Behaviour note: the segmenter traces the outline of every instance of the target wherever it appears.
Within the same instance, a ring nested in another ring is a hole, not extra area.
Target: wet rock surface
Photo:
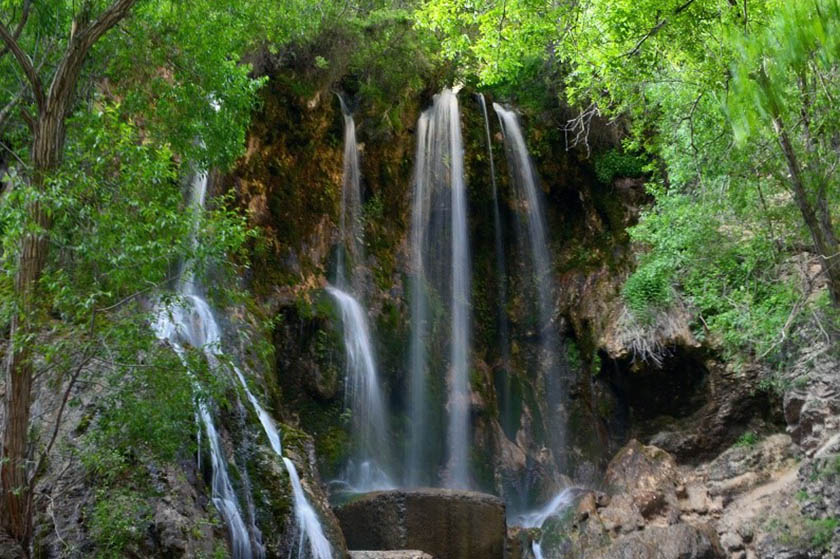
[[[505,547],[505,504],[494,496],[474,492],[439,489],[421,489],[408,491],[397,490],[372,493],[337,508],[336,513],[350,549],[369,550],[419,549],[438,559],[502,559]]]
[[[349,552],[350,559],[435,559],[430,555],[418,550],[389,550],[387,551],[353,551]]]

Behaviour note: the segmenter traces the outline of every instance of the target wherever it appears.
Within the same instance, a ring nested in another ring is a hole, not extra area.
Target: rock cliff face
[[[563,474],[592,481],[629,434],[621,418],[625,411],[613,383],[592,381],[622,278],[632,262],[626,231],[644,199],[640,182],[598,183],[584,150],[567,150],[557,127],[568,116],[560,112],[532,116],[529,141],[542,179],[558,297],[552,319],[564,337],[551,359],[564,363],[574,386],[565,401],[550,403],[545,398],[545,379],[538,376],[539,340],[526,291],[517,287],[528,283],[522,259],[526,249],[516,237],[521,215],[508,176],[500,131],[494,118],[490,121],[499,184],[505,249],[510,261],[505,278],[496,276],[491,180],[483,118],[475,93],[466,89],[459,92],[465,148],[473,286],[473,327],[471,363],[472,472],[479,488],[502,495],[513,508],[524,509],[548,498],[565,484]],[[249,149],[238,169],[224,184],[233,186],[262,236],[253,246],[254,265],[248,282],[273,314],[283,316],[275,332],[278,392],[274,407],[283,411],[284,418],[314,435],[317,454],[324,477],[336,476],[347,457],[349,440],[341,423],[343,359],[339,321],[322,289],[333,276],[337,246],[342,163],[343,122],[337,98],[326,89],[296,94],[283,69],[267,69],[272,72],[262,108],[248,141]],[[352,263],[366,279],[364,289],[381,375],[394,420],[392,441],[404,440],[409,331],[408,244],[415,125],[420,109],[429,103],[433,87],[402,101],[399,120],[384,127],[362,98],[354,99],[362,171],[365,260]],[[503,312],[510,325],[510,363],[500,354],[497,292],[502,278],[512,294]],[[569,445],[551,445],[556,406],[569,427]],[[443,436],[431,452],[439,469],[444,465]],[[429,432],[445,433],[445,417],[432,417]],[[438,388],[430,405],[442,409],[445,397]],[[610,146],[608,132],[597,148]]]
[[[540,353],[523,285],[517,201],[509,183],[500,130],[491,122],[506,253],[511,260],[504,279],[511,294],[503,313],[509,322],[511,356],[506,364],[500,349],[497,295],[500,279],[495,272],[491,187],[483,118],[473,92],[466,88],[459,93],[466,159],[473,286],[471,377],[472,472],[478,488],[501,496],[513,513],[546,501],[572,479],[579,484],[603,488],[604,479],[629,483],[632,472],[616,474],[630,450],[638,457],[652,452],[657,472],[647,487],[612,487],[612,499],[583,498],[575,520],[563,549],[623,549],[653,550],[663,546],[675,557],[751,556],[769,545],[753,527],[738,531],[731,502],[762,502],[754,516],[765,514],[765,501],[781,504],[797,492],[790,456],[831,456],[831,437],[838,431],[836,381],[825,352],[802,358],[798,384],[780,396],[763,382],[767,373],[757,366],[725,364],[713,348],[694,339],[688,308],[663,318],[653,331],[638,331],[628,323],[619,290],[635,258],[626,232],[646,203],[642,180],[619,177],[602,185],[592,171],[592,159],[616,144],[617,130],[596,123],[590,155],[583,149],[568,150],[560,127],[568,116],[562,112],[525,112],[523,119],[545,199],[556,296],[552,319],[563,335],[553,357],[563,363],[572,381],[564,402],[547,402],[544,380],[537,373]],[[254,265],[247,282],[270,313],[281,317],[274,332],[276,355],[274,406],[287,421],[314,436],[316,460],[323,478],[332,479],[345,466],[351,444],[343,418],[343,351],[337,314],[322,289],[333,276],[338,243],[343,125],[338,100],[329,92],[347,81],[301,91],[293,86],[294,70],[267,65],[261,69],[272,77],[248,141],[249,149],[236,172],[225,180],[262,234],[253,246]],[[391,439],[404,441],[409,331],[408,243],[415,122],[438,85],[430,83],[421,91],[405,91],[387,122],[351,89],[346,92],[354,108],[362,167],[364,259],[351,264],[362,271],[364,294],[393,425]],[[787,426],[793,441],[769,438],[755,449],[770,445],[774,458],[759,452],[743,463],[734,442],[785,431]],[[561,449],[551,445],[552,417],[567,422],[569,437]],[[431,431],[445,433],[443,417],[432,419]],[[823,484],[814,490],[830,501],[832,492]],[[443,469],[443,440],[433,453]],[[721,474],[722,463],[735,469]]]
[[[367,103],[350,77],[300,85],[305,73],[264,58],[255,67],[270,77],[238,168],[215,181],[215,191],[234,190],[236,201],[258,232],[249,247],[252,264],[242,284],[253,294],[252,307],[234,309],[226,331],[256,331],[254,323],[270,317],[274,361],[268,368],[253,367],[261,398],[281,425],[285,444],[337,555],[371,542],[363,538],[378,524],[386,531],[381,547],[398,546],[403,552],[354,552],[355,558],[423,557],[438,550],[427,538],[444,540],[465,526],[462,536],[487,553],[450,556],[530,558],[536,540],[545,559],[586,558],[838,557],[840,506],[840,368],[825,346],[813,343],[783,375],[782,390],[771,390],[759,365],[724,363],[714,348],[693,338],[690,309],[682,309],[643,332],[628,322],[619,291],[635,260],[627,232],[646,202],[642,179],[619,177],[605,185],[596,178],[591,160],[617,144],[617,130],[596,122],[590,149],[567,149],[562,127],[569,116],[562,111],[527,111],[522,115],[545,200],[553,281],[557,285],[551,319],[560,333],[560,343],[546,354],[540,352],[540,336],[528,296],[520,240],[522,210],[509,181],[500,128],[490,119],[508,267],[503,277],[496,275],[492,193],[483,116],[471,89],[460,91],[473,278],[470,384],[471,472],[477,488],[503,499],[486,498],[487,532],[472,533],[458,495],[375,496],[332,513],[327,486],[346,466],[352,450],[344,404],[344,352],[339,315],[323,289],[334,276],[339,240],[343,121],[334,89],[343,89],[355,111],[361,159],[364,256],[349,264],[359,270],[391,424],[389,434],[396,457],[405,454],[410,296],[408,286],[411,183],[417,117],[441,84],[425,83],[420,90],[407,85],[387,110]],[[208,497],[207,474],[190,460],[166,469],[141,456],[134,457],[154,482],[155,494],[141,511],[144,531],[131,553],[152,557],[207,557],[224,549],[225,531]],[[232,404],[222,409],[220,433],[231,461],[249,482],[253,516],[269,557],[289,557],[296,542],[287,473],[270,449],[251,412]],[[89,423],[95,391],[82,387],[62,435],[69,443],[48,464],[49,495],[72,494],[61,507],[45,506],[38,522],[38,556],[83,556],[90,551],[96,484],[77,463],[65,460]],[[581,488],[569,509],[548,519],[539,530],[512,530],[504,543],[506,519],[540,505],[571,484]],[[569,389],[560,402],[549,399],[539,364],[543,358],[562,363]],[[429,453],[437,471],[443,471],[445,420],[442,413],[430,417],[429,431],[440,434]],[[256,341],[247,337],[225,340],[237,359],[252,360]],[[509,325],[509,361],[499,344],[501,314]],[[57,396],[38,386],[41,409],[55,409]],[[432,387],[430,407],[445,409],[443,384]],[[562,446],[552,439],[560,420],[568,426]],[[510,296],[501,310],[497,295],[503,280]],[[451,523],[434,524],[442,510],[453,515]],[[363,522],[352,510],[373,510]]]

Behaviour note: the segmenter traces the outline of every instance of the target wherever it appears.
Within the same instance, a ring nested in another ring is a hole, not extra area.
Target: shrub
[[[644,173],[644,168],[645,164],[642,158],[631,154],[623,153],[616,149],[611,149],[595,157],[595,169],[596,175],[599,181],[605,184],[609,184],[617,177],[641,177]]]
[[[735,446],[742,447],[751,447],[755,445],[759,441],[759,437],[756,433],[751,431],[747,431],[742,434],[739,438],[735,444]]]
[[[101,489],[97,492],[90,523],[90,532],[99,549],[96,557],[107,559],[125,557],[128,550],[139,542],[144,536],[144,525],[150,520],[151,512],[142,496],[133,490],[125,489],[119,489],[111,491]]]
[[[672,301],[672,281],[673,271],[665,260],[652,260],[640,266],[627,280],[623,289],[623,295],[628,306],[639,318],[648,314],[650,310],[666,308]]]

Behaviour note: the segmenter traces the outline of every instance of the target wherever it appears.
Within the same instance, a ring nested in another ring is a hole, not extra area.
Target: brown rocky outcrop
[[[664,450],[633,440],[620,451],[609,465],[605,478],[609,494],[588,491],[580,496],[575,507],[544,523],[541,536],[542,552],[545,559],[616,559],[630,557],[637,559],[710,559],[714,558],[755,559],[837,557],[838,546],[834,543],[839,507],[837,484],[840,479],[840,440],[828,445],[818,457],[804,462],[795,460],[797,449],[788,435],[776,434],[759,441],[734,445],[710,462],[697,467],[681,466]],[[533,534],[511,529],[521,539]],[[529,549],[528,544],[518,543],[518,549]]]
[[[439,489],[420,489],[407,491],[399,490],[371,493],[338,508],[336,513],[350,549],[369,550],[419,549],[438,559],[503,559],[505,546],[505,504],[494,496],[474,492]]]

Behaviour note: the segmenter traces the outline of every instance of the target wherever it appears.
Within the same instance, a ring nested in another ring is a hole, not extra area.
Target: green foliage
[[[644,171],[644,161],[640,158],[631,154],[621,152],[614,148],[595,156],[595,169],[596,175],[599,181],[605,184],[611,184],[614,178],[619,177],[640,177]]]
[[[801,297],[792,282],[780,279],[784,269],[766,228],[754,213],[754,206],[747,205],[737,212],[724,200],[650,188],[657,202],[654,208],[644,213],[638,225],[630,230],[633,240],[651,249],[640,258],[638,269],[626,281],[623,292],[629,307],[639,319],[675,303],[674,288],[678,288],[678,295],[700,318],[697,335],[713,335],[730,354],[743,351],[771,358],[783,329],[791,327],[790,318]],[[741,227],[729,226],[739,219]]]
[[[465,0],[427,0],[416,15],[419,25],[438,32],[443,38],[442,46],[444,56],[457,62],[462,71],[478,75],[483,83],[492,84],[514,80],[534,61],[545,57],[547,44],[552,42],[558,29],[557,22],[562,20],[571,3],[565,2],[547,2],[543,0],[490,0],[479,5]]]
[[[749,448],[754,446],[758,443],[759,439],[758,435],[752,431],[745,431],[739,438],[736,442],[734,446]]]
[[[100,489],[97,493],[90,520],[90,534],[97,547],[97,559],[116,559],[125,557],[127,552],[144,539],[146,526],[152,518],[152,512],[142,495],[132,490],[127,489],[112,491]]]
[[[194,443],[193,384],[176,355],[164,348],[157,349],[153,334],[137,329],[127,320],[109,325],[114,354],[101,382],[104,387],[94,405],[97,420],[84,436],[81,459],[91,473],[106,482],[122,475],[125,470],[135,466],[138,459],[154,459],[161,462],[172,461],[188,452]],[[142,362],[135,361],[138,351],[145,354]]]
[[[727,353],[778,361],[784,357],[790,333],[808,306],[808,286],[790,263],[812,239],[799,204],[790,194],[790,165],[779,148],[779,131],[786,131],[801,165],[807,200],[829,224],[840,200],[837,182],[830,177],[838,162],[835,144],[840,120],[833,94],[838,85],[837,62],[840,55],[840,8],[834,0],[798,2],[752,1],[747,12],[741,2],[661,0],[596,0],[589,2],[491,2],[479,5],[462,0],[428,0],[423,6],[417,20],[442,35],[445,55],[460,62],[483,83],[512,83],[511,92],[531,84],[526,67],[563,68],[561,102],[570,102],[590,115],[600,113],[627,124],[624,153],[612,150],[595,158],[598,179],[609,184],[616,176],[649,173],[656,206],[644,214],[632,234],[641,247],[648,249],[623,289],[624,298],[638,321],[680,303],[697,315],[696,334],[719,342]],[[586,133],[585,119],[572,124],[572,132]]]
[[[771,519],[767,525],[768,531],[774,532],[784,545],[795,546],[800,549],[805,549],[819,551],[825,551],[829,549],[834,539],[834,534],[840,524],[840,519],[833,516],[819,519],[809,518],[796,514],[786,518],[779,518]]]
[[[840,524],[840,520],[836,517],[829,517],[824,519],[810,520],[808,524],[808,531],[810,534],[810,543],[813,549],[820,550],[826,550],[830,548],[836,530]]]
[[[580,350],[577,345],[573,340],[567,340],[564,345],[566,352],[566,359],[570,367],[574,370],[579,370],[583,367],[583,362]]]
[[[639,266],[626,282],[623,288],[622,294],[630,309],[639,317],[647,316],[652,310],[665,309],[673,302],[672,287],[674,271],[668,264],[667,260],[651,259],[647,262]]]

